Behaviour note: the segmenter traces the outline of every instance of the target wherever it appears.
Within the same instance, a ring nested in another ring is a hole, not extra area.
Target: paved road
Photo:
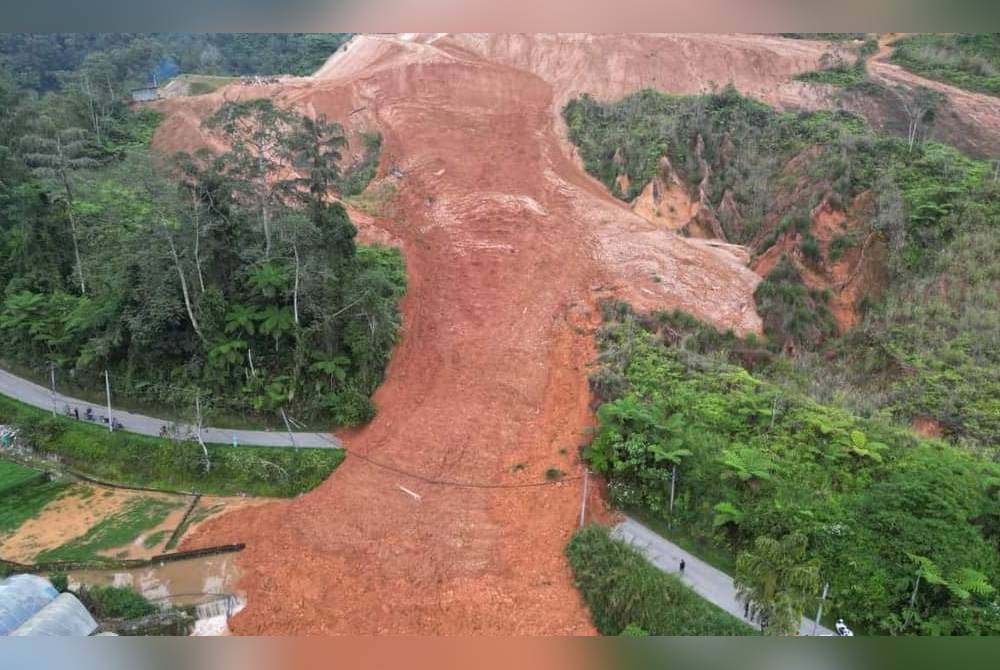
[[[232,445],[235,437],[237,445],[279,447],[341,448],[341,442],[335,437],[326,433],[304,432],[288,433],[284,431],[235,430],[204,427],[201,432],[204,441],[211,444]],[[53,406],[51,390],[0,369],[0,394],[14,398],[24,403],[50,411]],[[114,417],[122,423],[125,431],[157,437],[163,427],[173,425],[168,421],[114,409]],[[107,415],[107,407],[56,394],[56,410],[61,413],[65,405],[79,408],[81,417],[89,406],[97,416]]]
[[[664,571],[677,575],[679,571],[679,563],[682,558],[686,565],[682,580],[687,586],[707,600],[738,618],[743,619],[744,607],[742,601],[738,600],[732,578],[682,549],[633,519],[626,517],[625,521],[615,526],[612,532],[614,536],[631,544],[641,551],[652,563]],[[813,620],[803,618],[799,631],[801,636],[813,635]],[[815,635],[833,635],[832,631],[822,626],[817,626]]]

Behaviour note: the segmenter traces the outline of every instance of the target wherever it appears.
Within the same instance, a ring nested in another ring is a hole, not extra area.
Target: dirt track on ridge
[[[578,81],[568,75],[604,67],[613,86],[591,91],[600,96],[619,95],[646,84],[689,93],[728,78],[777,105],[803,90],[789,75],[814,66],[821,50],[792,43],[783,56],[773,40],[689,38],[568,38],[529,43],[525,37],[506,38],[520,49],[477,37],[406,40],[382,37],[358,37],[313,78],[297,79],[261,91],[230,87],[212,95],[167,101],[156,145],[170,151],[202,144],[196,121],[227,97],[265,94],[344,122],[352,129],[379,127],[385,138],[382,170],[395,165],[402,171],[394,220],[375,221],[404,246],[410,285],[403,303],[404,333],[375,401],[380,412],[371,425],[342,435],[348,450],[430,478],[505,485],[543,481],[550,466],[579,475],[576,453],[590,421],[587,375],[599,296],[615,294],[644,307],[680,307],[726,328],[759,330],[751,295],[758,279],[733,255],[697,241],[687,241],[639,219],[585,174],[567,150],[555,112],[567,96],[601,83],[600,71]],[[593,632],[588,614],[574,588],[561,551],[577,521],[581,490],[577,480],[531,488],[465,488],[435,485],[377,468],[351,455],[328,481],[300,499],[243,509],[206,524],[187,546],[242,541],[249,546],[239,560],[249,605],[232,624],[242,634],[420,633],[564,634]]]

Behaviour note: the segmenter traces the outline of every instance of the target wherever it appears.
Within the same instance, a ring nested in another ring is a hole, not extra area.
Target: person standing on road
[[[679,571],[682,576],[683,576],[686,565],[685,560],[682,558],[680,561],[679,567]]]
[[[73,412],[75,418],[78,422],[80,418],[79,411],[78,407],[74,407]]]

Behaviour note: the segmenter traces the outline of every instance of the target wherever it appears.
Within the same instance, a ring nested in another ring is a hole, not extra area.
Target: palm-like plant
[[[330,357],[320,357],[310,366],[312,371],[320,372],[328,376],[330,386],[334,386],[337,383],[341,383],[346,379],[348,366],[350,365],[350,358],[341,355]]]
[[[288,287],[288,279],[286,271],[274,263],[264,263],[252,272],[248,278],[248,283],[266,298],[273,298],[286,291]]]
[[[792,533],[779,540],[765,536],[757,537],[752,550],[743,553],[737,558],[735,584],[740,598],[750,603],[750,609],[754,616],[761,616],[769,622],[765,633],[773,635],[786,635],[794,633],[798,628],[805,609],[811,604],[819,589],[820,582],[817,562],[806,560],[808,539],[801,533]]]
[[[247,343],[240,339],[234,339],[215,343],[208,353],[210,361],[223,367],[239,364],[243,360],[247,347]]]
[[[234,304],[225,315],[225,333],[243,332],[249,335],[255,334],[256,330],[256,322],[259,317],[259,313],[257,309],[251,306],[239,304]]]
[[[273,305],[269,305],[258,313],[259,328],[261,333],[272,336],[275,341],[275,351],[278,351],[281,337],[285,334],[292,331],[294,327],[294,319],[291,310],[286,307],[278,307]]]
[[[765,454],[759,450],[739,445],[733,448],[724,450],[719,462],[728,468],[723,474],[723,478],[735,477],[753,488],[757,487],[761,481],[771,480],[774,465],[771,459]]]
[[[737,526],[741,523],[745,515],[744,512],[731,503],[727,502],[721,502],[715,505],[713,509],[715,513],[713,520],[713,527],[718,528],[731,524]]]

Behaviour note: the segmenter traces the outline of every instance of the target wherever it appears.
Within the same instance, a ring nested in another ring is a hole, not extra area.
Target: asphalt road
[[[343,448],[339,439],[330,434],[311,432],[300,432],[237,430],[202,427],[202,438],[207,443],[214,444],[251,446],[276,447]],[[30,405],[46,410],[53,410],[53,401],[51,390],[0,369],[0,393]],[[112,396],[113,417],[122,423],[124,431],[158,437],[164,426],[173,427],[173,422],[114,409]],[[91,408],[96,416],[108,415],[106,407],[56,393],[55,404],[58,413],[62,414],[66,405],[79,408],[81,420],[87,408]],[[193,427],[183,426],[182,431],[194,431]]]
[[[662,570],[675,575],[679,574],[679,564],[682,558],[685,562],[685,572],[680,577],[683,583],[707,600],[736,617],[743,620],[744,604],[737,597],[732,578],[689,553],[633,519],[626,517],[626,520],[615,526],[612,535],[633,545],[655,565]],[[803,618],[799,631],[800,635],[828,636],[835,633],[822,626],[817,626],[814,634],[812,620]]]

